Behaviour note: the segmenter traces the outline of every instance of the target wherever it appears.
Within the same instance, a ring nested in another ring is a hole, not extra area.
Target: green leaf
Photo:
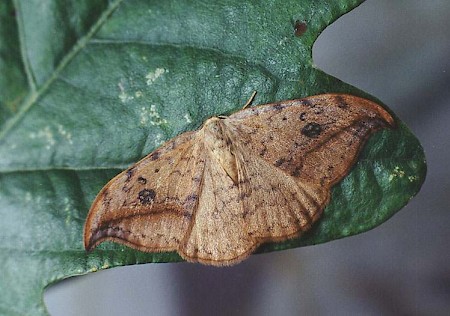
[[[82,229],[90,204],[103,185],[116,174],[154,149],[164,141],[185,131],[197,128],[207,117],[239,110],[254,90],[258,91],[254,105],[329,92],[344,92],[380,101],[316,69],[312,61],[312,45],[322,30],[340,16],[360,4],[362,0],[288,0],[283,2],[242,0],[200,1],[115,1],[87,0],[72,2],[51,0],[47,1],[5,0],[0,5],[0,179],[0,237],[1,243],[0,314],[46,314],[42,296],[44,287],[61,279],[115,266],[138,263],[178,261],[180,257],[174,253],[145,254],[113,243],[104,243],[89,255],[83,250]],[[406,126],[398,121],[398,128],[376,133],[369,141],[352,171],[332,192],[332,200],[317,225],[303,237],[282,243],[264,245],[258,251],[263,252],[319,243],[366,231],[385,221],[408,202],[418,191],[425,177],[426,167],[422,148]],[[308,30],[301,36],[293,35],[296,20],[305,22]]]

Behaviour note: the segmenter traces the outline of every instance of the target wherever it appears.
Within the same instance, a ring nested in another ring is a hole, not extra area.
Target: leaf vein
[[[51,85],[59,76],[59,75],[75,56],[87,45],[89,41],[99,29],[107,20],[109,17],[124,0],[115,0],[100,17],[98,21],[90,29],[85,36],[81,37],[78,41],[62,60],[50,77],[38,90],[33,89],[33,81],[30,82],[32,92],[23,105],[15,116],[6,122],[5,126],[1,132],[0,130],[0,141],[4,139],[9,132],[24,116],[42,95],[48,90]],[[30,81],[31,71],[28,63],[24,63],[27,70],[27,76]],[[25,51],[23,36],[23,32],[21,32],[22,46]],[[18,6],[17,0],[16,1],[16,5]]]

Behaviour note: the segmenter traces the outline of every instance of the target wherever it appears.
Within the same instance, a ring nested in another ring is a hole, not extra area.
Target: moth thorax
[[[238,183],[238,174],[237,170],[236,159],[233,153],[231,135],[227,131],[226,123],[224,125],[224,120],[216,117],[213,117],[205,122],[203,128],[204,132],[205,146],[207,150],[211,153],[211,155],[220,165],[230,177],[234,183]]]

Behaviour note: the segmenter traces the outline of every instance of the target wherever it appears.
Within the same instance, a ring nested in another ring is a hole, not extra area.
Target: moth
[[[88,252],[107,239],[145,252],[157,252],[176,251],[187,261],[217,266],[231,265],[246,259],[261,243],[282,241],[300,236],[318,220],[329,201],[331,188],[347,174],[354,164],[363,145],[370,135],[380,129],[394,126],[394,118],[377,103],[356,96],[341,94],[324,94],[305,98],[246,108],[227,117],[223,116],[208,118],[199,130],[186,132],[168,141],[140,161],[111,180],[98,194],[90,209],[84,228],[84,245]]]

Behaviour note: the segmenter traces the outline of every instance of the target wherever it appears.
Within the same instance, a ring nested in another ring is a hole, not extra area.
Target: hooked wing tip
[[[106,239],[110,237],[118,237],[114,233],[115,230],[111,228],[96,228],[92,229],[91,227],[85,227],[84,242],[84,246],[86,251],[89,252],[93,251],[96,247],[99,244]]]
[[[100,243],[101,237],[99,233],[101,233],[99,231],[92,233],[91,229],[84,234],[84,247],[87,253],[88,252],[92,252],[99,243]]]
[[[93,226],[86,223],[84,237],[84,246],[86,251],[89,252],[93,251],[98,245],[104,241],[109,240],[113,240],[116,242],[122,242],[127,241],[131,232],[118,226],[114,225],[113,226],[111,222],[107,222],[102,225],[98,226]]]
[[[395,120],[392,116],[388,111],[378,104],[370,100],[354,96],[348,95],[347,94],[346,98],[351,100],[355,100],[354,104],[359,104],[364,106],[366,108],[371,110],[377,114],[378,118],[380,118],[383,122],[384,127],[388,127],[393,128],[395,127]]]

